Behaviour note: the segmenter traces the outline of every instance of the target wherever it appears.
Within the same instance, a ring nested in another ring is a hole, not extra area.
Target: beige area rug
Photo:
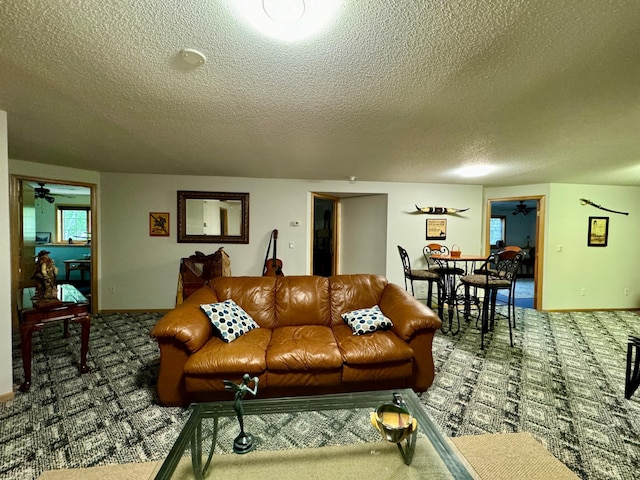
[[[450,439],[458,450],[473,467],[480,478],[484,480],[576,480],[580,478],[549,452],[530,433],[513,433],[511,434],[496,434],[454,437]]]
[[[252,452],[245,455],[223,455],[215,456],[206,478],[239,478],[269,480],[296,479],[314,480],[335,479],[370,479],[399,480],[425,479],[438,480],[452,478],[442,462],[425,439],[419,439],[412,465],[406,467],[395,444],[382,443],[324,447],[315,449]],[[461,458],[474,477],[483,480],[501,480],[570,479],[574,480],[578,478],[529,434],[519,433],[460,437],[451,439],[455,449],[462,454]],[[82,469],[59,470],[44,472],[38,480],[147,480],[153,475],[157,463],[146,463],[104,466]],[[190,462],[186,456],[176,472],[176,479],[191,479]]]

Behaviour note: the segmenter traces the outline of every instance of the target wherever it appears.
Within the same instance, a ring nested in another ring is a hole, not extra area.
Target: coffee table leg
[[[194,435],[191,440],[191,445],[192,467],[195,479],[196,480],[203,480],[202,461],[202,421],[200,420],[197,425]]]
[[[202,472],[203,477],[205,477],[211,461],[214,453],[217,440],[218,426],[218,417],[214,417],[214,422],[211,447],[208,458]]]
[[[401,442],[396,444],[401,453],[405,463],[407,466],[411,464],[415,451],[417,435],[417,429],[416,427],[410,435],[405,441],[406,445],[404,449]]]
[[[86,373],[90,372],[90,368],[87,364],[87,356],[89,348],[89,340],[91,321],[90,317],[87,315],[76,320],[77,322],[81,323],[81,352],[80,365],[79,369],[81,373]]]

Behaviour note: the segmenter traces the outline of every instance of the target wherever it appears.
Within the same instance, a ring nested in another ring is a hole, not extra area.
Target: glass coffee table
[[[348,411],[364,426],[362,430],[371,429],[368,433],[374,432],[374,442],[383,447],[392,448],[370,422],[370,414],[380,405],[393,403],[399,394],[406,408],[418,422],[417,436],[419,448],[415,450],[416,435],[398,444],[399,452],[391,458],[395,468],[405,468],[405,464],[418,468],[423,456],[429,456],[430,470],[435,463],[439,470],[438,474],[420,478],[459,479],[471,479],[475,478],[435,423],[430,419],[413,390],[409,389],[392,390],[264,399],[250,399],[243,402],[245,431],[256,434],[255,452],[262,455],[261,438],[266,441],[271,434],[267,432],[253,431],[259,422],[257,416],[264,420],[278,414],[302,414],[300,422],[318,421],[313,415],[304,416],[304,412],[323,412],[323,419],[331,418],[332,411]],[[156,480],[175,479],[203,479],[228,477],[228,472],[221,471],[218,463],[222,457],[230,458],[250,457],[254,452],[242,455],[233,454],[213,456],[216,449],[220,451],[219,425],[221,419],[234,422],[236,432],[240,432],[232,400],[214,403],[197,403],[190,406],[190,416],[164,462],[158,464],[151,477]],[[303,428],[292,433],[295,443],[291,450],[314,448],[311,439],[306,439],[308,429]],[[321,428],[328,430],[344,428],[343,423],[330,421],[322,422]],[[367,462],[367,457],[363,455],[362,462]],[[335,436],[340,437],[342,432],[337,431]]]

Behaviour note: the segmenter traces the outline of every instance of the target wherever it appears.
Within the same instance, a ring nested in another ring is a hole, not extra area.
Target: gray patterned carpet
[[[509,347],[508,330],[503,322],[487,339],[486,350],[479,350],[479,334],[473,325],[465,325],[457,336],[437,334],[434,346],[437,379],[430,390],[420,395],[426,409],[449,436],[503,432],[529,431],[582,479],[633,479],[640,470],[640,391],[629,400],[623,399],[627,335],[640,335],[640,316],[638,312],[544,313],[518,308],[519,324],[514,347]],[[72,338],[63,340],[60,327],[52,325],[34,337],[33,386],[28,394],[17,393],[14,400],[0,404],[0,479],[34,480],[43,470],[156,460],[165,455],[187,417],[181,409],[158,407],[154,390],[158,360],[157,346],[147,333],[159,316],[155,314],[112,314],[93,317],[89,361],[92,372],[83,376],[78,373],[79,331],[72,329]],[[316,428],[330,420],[321,416],[307,422],[294,415],[274,415],[255,420],[251,430],[269,448],[292,448],[301,433],[314,440],[307,446],[347,443],[359,439],[372,442],[378,438],[366,419],[357,420],[348,411],[331,417],[332,429]],[[223,423],[220,445],[227,452],[237,432],[236,421]],[[14,340],[14,380],[18,385],[23,377],[17,336]]]

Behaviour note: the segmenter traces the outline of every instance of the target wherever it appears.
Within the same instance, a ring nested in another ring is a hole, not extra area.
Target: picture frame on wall
[[[39,245],[42,244],[46,244],[51,243],[51,232],[36,232],[35,243]]]
[[[447,232],[447,219],[426,219],[426,240],[445,240]]]
[[[170,235],[169,212],[149,212],[149,235],[152,236],[166,237]]]
[[[609,217],[589,217],[588,236],[588,246],[593,247],[607,247],[608,241]]]

